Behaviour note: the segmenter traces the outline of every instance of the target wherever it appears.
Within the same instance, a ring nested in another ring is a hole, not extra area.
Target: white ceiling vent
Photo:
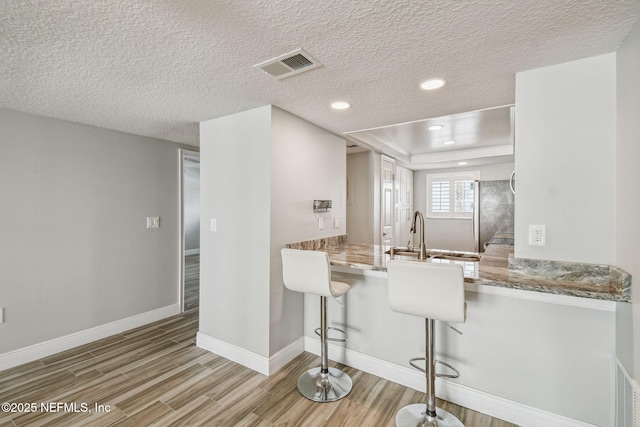
[[[302,49],[299,49],[294,51],[269,60],[253,66],[252,68],[261,69],[270,75],[278,79],[282,79],[322,66],[322,65]]]

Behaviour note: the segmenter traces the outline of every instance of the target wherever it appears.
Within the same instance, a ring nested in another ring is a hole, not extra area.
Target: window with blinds
[[[431,194],[430,211],[438,213],[446,213],[450,211],[450,181],[436,181],[432,182],[430,188]]]
[[[427,216],[432,217],[457,218],[469,218],[473,215],[474,209],[474,181],[478,179],[480,174],[477,172],[473,172],[442,174],[427,175]]]

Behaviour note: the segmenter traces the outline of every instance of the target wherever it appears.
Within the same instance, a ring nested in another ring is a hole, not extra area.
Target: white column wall
[[[201,228],[200,331],[204,337],[213,338],[231,354],[246,355],[260,366],[275,354],[303,336],[303,296],[286,290],[283,285],[280,249],[288,243],[346,234],[346,144],[344,139],[291,114],[271,106],[260,108],[201,123]],[[314,199],[332,200],[331,213],[313,214]],[[217,218],[217,232],[210,231],[210,218]],[[317,218],[324,217],[324,228],[319,230]],[[338,227],[334,226],[334,217],[338,217]]]
[[[614,53],[519,73],[516,76],[516,164],[517,188],[515,202],[515,253],[516,257],[590,263],[615,264],[615,219],[616,81],[616,57]],[[546,225],[546,246],[528,246],[528,224]]]
[[[200,257],[200,319],[199,332],[226,343],[265,357],[269,356],[269,303],[271,200],[271,106],[266,106],[252,110],[200,123],[201,196],[200,201],[201,216]],[[218,231],[212,232],[210,225],[212,217],[216,219]]]
[[[632,275],[632,304],[618,304],[617,335],[617,355],[629,373],[640,383],[640,258],[640,221],[638,220],[640,211],[640,168],[638,164],[640,154],[640,22],[636,24],[621,46],[617,54],[617,145],[616,168],[616,255],[615,264]]]

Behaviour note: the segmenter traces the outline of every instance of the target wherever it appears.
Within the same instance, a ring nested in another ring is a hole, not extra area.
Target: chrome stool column
[[[389,284],[389,302],[392,310],[425,318],[426,358],[414,358],[410,360],[410,365],[426,373],[426,403],[405,406],[396,414],[396,427],[464,427],[463,423],[451,413],[436,407],[435,377],[458,378],[459,372],[446,363],[434,359],[434,331],[435,319],[447,322],[466,322],[466,311],[464,297],[463,266],[456,264],[436,264],[412,261],[390,260],[387,265]],[[436,362],[453,370],[456,374],[436,374]],[[425,370],[414,363],[418,360],[425,360]]]
[[[317,402],[332,402],[343,398],[352,390],[352,380],[348,375],[339,369],[328,366],[328,341],[346,342],[346,333],[340,329],[327,326],[327,297],[339,297],[350,290],[351,285],[345,282],[332,281],[328,256],[326,252],[288,249],[282,249],[283,280],[286,287],[291,290],[320,296],[320,327],[315,330],[316,334],[320,336],[321,348],[320,367],[310,369],[300,376],[297,383],[298,390],[304,397]],[[334,330],[344,334],[345,338],[329,338],[327,334],[329,329]]]

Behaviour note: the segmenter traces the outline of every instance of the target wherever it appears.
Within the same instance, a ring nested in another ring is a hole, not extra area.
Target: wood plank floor
[[[300,373],[319,364],[319,357],[305,352],[275,374],[267,377],[195,346],[195,336],[198,326],[198,310],[194,309],[182,314],[30,363],[0,372],[0,402],[37,403],[38,409],[34,412],[12,413],[0,412],[0,427],[29,426],[240,426],[393,426],[396,411],[404,405],[423,401],[424,394],[351,368],[336,364],[331,365],[344,368],[353,379],[353,390],[347,397],[337,402],[320,404],[307,400],[297,392],[296,381]],[[507,427],[515,425],[439,400],[440,405],[460,418],[467,427]],[[39,405],[48,401],[57,412],[43,411]],[[64,408],[64,403],[77,405],[76,413]],[[96,405],[102,405],[103,411],[95,411]]]
[[[199,307],[199,274],[200,258],[199,254],[193,254],[191,255],[186,255],[185,258],[184,284],[185,288],[184,297],[184,311]]]

